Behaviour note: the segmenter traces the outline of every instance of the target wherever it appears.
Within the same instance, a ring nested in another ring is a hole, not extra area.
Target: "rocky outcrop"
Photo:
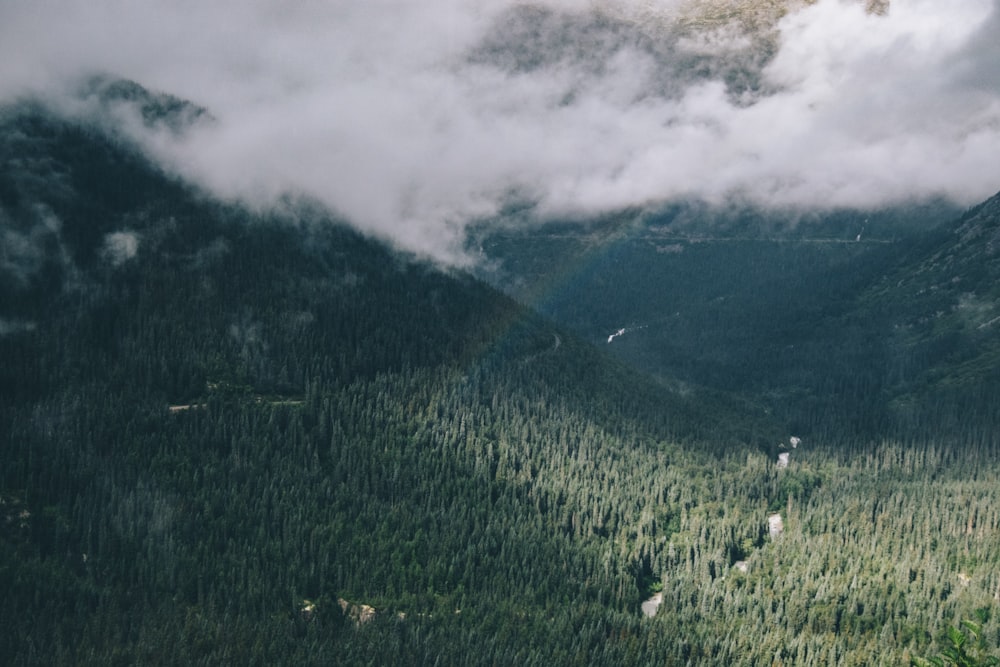
[[[770,538],[774,540],[781,536],[784,530],[783,519],[779,513],[773,513],[768,518],[768,529]]]
[[[354,622],[356,626],[360,626],[369,622],[375,618],[376,612],[375,608],[365,604],[359,604],[351,603],[342,598],[338,598],[338,602],[344,614],[350,617]]]
[[[643,602],[641,606],[642,612],[646,617],[651,618],[655,616],[663,600],[663,596],[662,592],[658,592],[650,598]]]

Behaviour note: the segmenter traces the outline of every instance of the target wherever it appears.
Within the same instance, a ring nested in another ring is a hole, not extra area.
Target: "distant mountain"
[[[889,267],[881,278],[859,296],[853,318],[880,323],[888,346],[887,381],[896,409],[924,423],[928,414],[942,409],[942,400],[953,409],[964,406],[959,414],[993,419],[993,401],[1000,386],[1000,269],[1000,194],[920,239],[916,246]]]
[[[682,94],[692,81],[715,80],[724,82],[731,99],[739,103],[748,103],[760,92],[762,71],[778,50],[778,22],[789,13],[812,3],[807,0],[714,0],[674,3],[650,2],[606,3],[582,11],[531,3],[519,3],[502,13],[488,38],[470,54],[472,62],[490,63],[513,72],[527,72],[571,65],[596,74],[614,61],[615,53],[632,50],[648,55],[656,64],[656,75],[648,84],[648,93],[667,97]],[[882,14],[888,11],[889,0],[865,0],[864,5],[869,13]],[[730,39],[720,40],[719,35],[725,35]]]
[[[96,76],[89,79],[79,93],[84,100],[96,99],[103,113],[112,116],[117,106],[137,111],[147,129],[166,129],[175,134],[179,134],[200,122],[210,122],[214,119],[206,109],[191,102],[166,93],[156,93],[132,81],[109,76]]]
[[[478,242],[491,261],[480,275],[519,299],[669,385],[678,382],[756,394],[799,430],[859,430],[872,434],[907,424],[954,423],[969,403],[963,392],[987,397],[998,365],[992,333],[996,287],[993,232],[996,204],[993,199],[958,218],[949,205],[936,203],[891,211],[814,213],[795,218],[744,211],[722,211],[678,205],[657,216],[624,213],[585,225],[568,223],[542,230],[509,228],[485,231]],[[924,400],[938,409],[923,409]]]

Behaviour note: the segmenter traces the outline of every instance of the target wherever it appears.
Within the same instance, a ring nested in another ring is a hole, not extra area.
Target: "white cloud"
[[[179,142],[161,135],[151,146],[167,163],[224,195],[265,203],[285,191],[300,191],[327,204],[365,230],[396,240],[403,247],[461,263],[463,231],[470,219],[492,216],[510,198],[531,199],[541,215],[590,214],[688,196],[719,202],[733,195],[766,206],[878,206],[942,194],[968,205],[1000,189],[996,160],[1000,143],[1000,69],[995,36],[1000,18],[992,0],[943,3],[926,0],[896,0],[885,17],[867,15],[858,1],[824,0],[788,14],[780,23],[779,51],[762,72],[753,51],[767,44],[729,26],[702,36],[668,30],[676,2],[603,3],[550,1],[519,25],[516,18],[528,10],[510,0],[369,1],[135,2],[116,0],[57,2],[5,3],[0,10],[0,100],[38,92],[55,97],[82,74],[108,72],[196,101],[216,117]]]
[[[136,256],[139,245],[139,236],[135,232],[129,231],[118,231],[105,235],[102,251],[102,256],[115,267],[119,266]]]

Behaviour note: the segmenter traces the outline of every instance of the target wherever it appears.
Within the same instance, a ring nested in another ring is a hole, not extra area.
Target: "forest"
[[[693,356],[688,370],[643,374],[565,322],[554,321],[475,277],[405,256],[357,233],[307,201],[289,201],[283,210],[257,211],[218,201],[157,169],[135,147],[103,126],[67,120],[36,104],[0,113],[0,512],[0,662],[11,665],[246,664],[629,665],[893,665],[936,654],[948,647],[948,630],[1000,601],[1000,467],[997,450],[992,331],[916,317],[918,305],[898,300],[891,287],[911,279],[938,296],[931,270],[900,273],[940,250],[941,237],[927,236],[871,280],[857,281],[815,318],[847,328],[871,321],[857,302],[887,314],[853,340],[880,336],[893,303],[915,317],[897,354],[839,358],[832,329],[786,360],[781,402],[749,379],[777,364],[764,348],[727,390],[722,349]],[[977,635],[987,647],[1000,647],[1000,625],[984,615]],[[917,408],[937,402],[940,410],[904,421],[895,407],[911,398]],[[987,206],[952,224],[966,232],[992,214]],[[886,379],[880,363],[907,361],[899,377]],[[719,346],[731,312],[703,342]],[[640,606],[656,592],[662,601],[651,617]],[[981,319],[993,311],[983,291]],[[695,373],[712,362],[721,374]],[[701,333],[680,340],[688,350]]]

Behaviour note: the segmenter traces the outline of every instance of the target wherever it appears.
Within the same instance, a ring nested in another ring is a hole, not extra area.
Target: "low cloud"
[[[11,216],[0,206],[0,278],[12,279],[14,283],[22,286],[26,285],[48,264],[52,263],[70,265],[70,260],[61,241],[61,221],[44,205],[34,205],[18,217]]]
[[[136,256],[138,251],[140,238],[138,234],[132,231],[117,231],[105,235],[103,245],[101,251],[102,256],[113,266],[118,267]]]
[[[531,4],[497,0],[330,2],[128,2],[124,0],[5,3],[0,12],[0,101],[35,95],[73,110],[68,93],[94,73],[108,73],[195,101],[213,117],[183,134],[153,131],[139,122],[133,129],[163,162],[221,195],[266,205],[290,191],[321,201],[358,226],[408,249],[456,264],[469,261],[463,251],[465,226],[497,215],[512,203],[529,205],[537,218],[593,215],[687,197],[720,204],[735,200],[767,208],[879,207],[942,196],[967,206],[1000,190],[1000,68],[996,38],[1000,21],[996,0],[970,0],[956,5],[928,0],[899,0],[883,15],[867,12],[863,1],[821,0],[812,4],[760,0],[758,10],[730,22],[718,19],[726,2],[700,3],[623,1],[598,4],[553,0]]]

